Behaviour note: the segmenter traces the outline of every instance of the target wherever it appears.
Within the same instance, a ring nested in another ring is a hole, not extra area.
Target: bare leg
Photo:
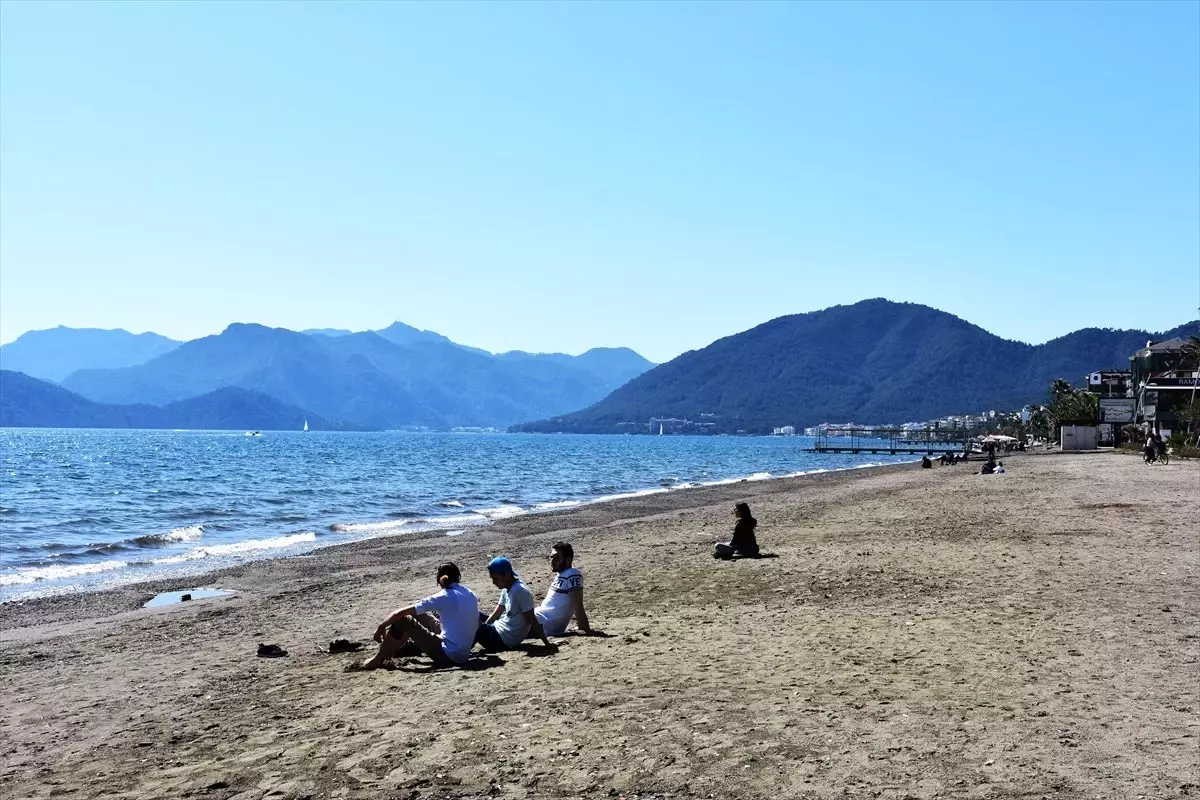
[[[362,663],[359,668],[365,670],[375,669],[399,653],[409,638],[407,633],[400,633],[399,637],[395,634],[399,625],[393,625],[380,643],[379,651],[370,659]]]

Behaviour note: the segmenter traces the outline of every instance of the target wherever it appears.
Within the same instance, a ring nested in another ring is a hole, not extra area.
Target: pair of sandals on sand
[[[366,646],[362,643],[343,639],[335,639],[329,643],[328,649],[320,651],[333,654],[348,652],[358,652]],[[257,651],[257,657],[271,658],[284,657],[288,656],[288,651],[277,644],[267,644],[259,643]]]

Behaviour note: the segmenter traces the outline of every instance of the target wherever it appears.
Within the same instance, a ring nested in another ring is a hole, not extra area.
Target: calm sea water
[[[95,589],[152,578],[181,577],[258,558],[284,556],[362,538],[438,529],[452,535],[496,519],[622,496],[747,479],[752,480],[906,460],[901,456],[823,455],[803,452],[812,441],[802,437],[722,437],[273,432],[250,438],[241,432],[197,432],[1,429],[0,434],[0,600]]]

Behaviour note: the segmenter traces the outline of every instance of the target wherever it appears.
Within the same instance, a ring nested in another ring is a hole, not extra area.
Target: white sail
[[[308,421],[309,420],[305,419],[303,427],[303,432],[308,432],[309,430],[309,426]]]
[[[664,424],[660,423],[660,427],[659,434],[660,436],[663,435],[663,425]]]

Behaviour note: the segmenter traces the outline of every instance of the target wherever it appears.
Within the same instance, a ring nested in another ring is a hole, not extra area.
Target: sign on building
[[[1134,420],[1135,403],[1134,399],[1118,398],[1100,398],[1099,403],[1101,421],[1109,423],[1128,423]]]

